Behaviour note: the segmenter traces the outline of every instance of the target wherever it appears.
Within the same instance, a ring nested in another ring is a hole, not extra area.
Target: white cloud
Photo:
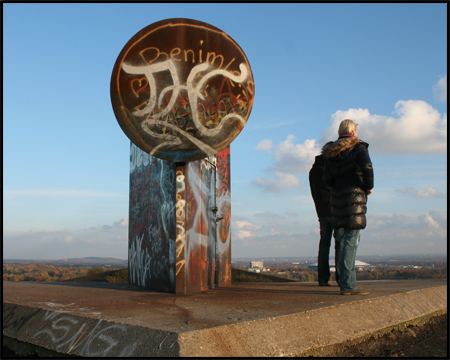
[[[434,229],[439,230],[440,229],[440,225],[438,223],[430,214],[427,214],[423,216],[424,222],[430,227]]]
[[[413,187],[411,186],[404,189],[400,189],[396,190],[398,192],[413,196],[417,198],[446,198],[446,195],[435,188],[430,186],[426,189],[419,189],[417,190]]]
[[[373,241],[383,241],[383,245],[387,247],[385,253],[401,253],[407,254],[413,251],[420,253],[417,249],[423,247],[423,253],[439,252],[437,249],[426,249],[423,245],[425,241],[433,241],[442,245],[446,244],[447,232],[447,214],[437,211],[431,211],[427,213],[413,216],[408,215],[394,214],[390,215],[372,214],[368,215],[367,220],[367,226],[363,234]],[[401,248],[401,251],[393,252],[389,247]]]
[[[121,219],[116,221],[113,223],[113,227],[128,227],[128,217],[125,217]]]
[[[447,100],[447,75],[441,77],[437,83],[433,86],[433,91],[435,99],[440,102],[446,102]]]
[[[315,139],[306,139],[303,144],[294,144],[295,136],[291,134],[287,138],[274,148],[274,164],[272,170],[293,173],[309,171],[316,155],[320,154],[320,148]]]
[[[358,129],[358,137],[370,144],[369,152],[384,154],[391,154],[395,153],[408,154],[432,154],[445,153],[447,150],[447,114],[442,115],[434,108],[426,102],[419,100],[409,100],[407,101],[398,101],[395,106],[395,111],[396,117],[372,114],[366,109],[349,109],[345,111],[340,110],[333,114],[330,122],[331,126],[322,132],[322,137],[327,141],[336,139],[339,123],[346,118],[354,120],[359,124]]]
[[[128,228],[128,217],[125,217],[121,219],[113,222],[112,225],[104,225],[102,228],[103,230],[108,231],[111,229],[116,228],[124,228],[124,227]]]
[[[251,182],[256,186],[261,188],[267,192],[275,192],[275,193],[284,191],[289,188],[300,188],[300,183],[298,177],[292,174],[280,172],[276,172],[275,175],[276,179],[271,178],[257,177]]]
[[[256,150],[261,151],[265,151],[270,152],[273,146],[272,140],[269,140],[268,139],[260,141],[256,147]]]
[[[261,229],[262,227],[261,225],[257,225],[250,222],[246,220],[237,220],[233,221],[232,226],[238,231],[233,231],[233,237],[239,240],[241,240],[254,237],[254,231]]]
[[[233,251],[236,257],[253,257],[251,258],[266,257],[295,256],[310,256],[317,253],[318,241],[318,237],[304,236],[304,234],[291,232],[284,232],[275,228],[268,228],[265,233],[247,238],[235,243]]]
[[[288,173],[276,172],[275,175],[278,178],[280,186],[284,187],[295,188],[300,186],[299,180],[297,176]]]
[[[416,194],[416,197],[423,198],[444,198],[445,196],[445,194],[432,187],[428,187],[427,189],[419,189]]]
[[[295,136],[291,134],[286,137],[286,139],[275,146],[273,146],[272,140],[263,140],[257,145],[256,150],[262,151],[266,151],[273,154],[274,164],[269,170],[272,171],[277,171],[287,173],[293,173],[309,171],[311,165],[314,161],[315,156],[320,153],[320,148],[315,139],[306,139],[303,144],[294,144]]]
[[[249,238],[253,236],[251,231],[241,230],[239,230],[235,235],[237,239],[242,239]]]
[[[234,222],[236,226],[237,229],[241,229],[254,230],[260,229],[261,227],[260,225],[256,225],[244,220],[245,221],[239,221],[239,220]]]

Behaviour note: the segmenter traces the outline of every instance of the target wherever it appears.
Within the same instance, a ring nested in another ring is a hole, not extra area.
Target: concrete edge
[[[185,357],[201,356],[206,357],[218,357],[293,356],[314,348],[340,343],[353,339],[427,315],[447,309],[447,285],[436,287],[428,288],[363,300],[345,304],[284,316],[229,325],[183,333],[179,335],[180,356]]]
[[[413,325],[421,326],[427,322],[434,317],[438,317],[442,315],[447,315],[447,308],[430,314],[391,326],[382,329],[353,339],[349,339],[341,343],[337,343],[329,345],[311,348],[299,354],[296,354],[295,357],[335,357],[335,353],[334,349],[338,346],[342,344],[349,343],[356,343],[358,344],[368,339],[375,339],[379,338],[395,329],[403,329],[410,325],[415,324]]]
[[[171,332],[98,319],[79,316],[60,312],[3,302],[3,336],[53,351],[64,354],[86,357],[122,357],[126,356],[141,357],[174,357],[179,356],[178,334]]]

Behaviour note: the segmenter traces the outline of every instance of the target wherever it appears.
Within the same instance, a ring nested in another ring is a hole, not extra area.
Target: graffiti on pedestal
[[[130,194],[129,217],[130,221],[129,228],[129,282],[136,285],[174,292],[175,284],[175,207],[174,203],[175,193],[175,163],[156,158],[144,153],[131,142],[130,151]]]
[[[214,214],[211,210],[214,205],[214,198],[213,166],[205,159],[190,163],[187,167],[187,174],[186,181],[189,185],[186,194],[187,211],[186,216],[186,257],[188,258],[187,275],[187,279],[189,288],[204,288],[211,283],[215,241],[214,232],[212,236],[208,236],[215,223],[213,218]]]
[[[217,282],[219,286],[226,285],[231,285],[231,233],[230,229],[231,223],[231,188],[230,183],[231,179],[230,174],[230,147],[228,147],[216,155],[217,171],[217,182],[216,180],[217,194],[216,205],[218,209],[218,215],[221,220],[217,222],[217,236],[219,241],[217,241],[217,250],[216,261],[218,262],[217,267],[219,269]]]
[[[162,159],[181,162],[199,160],[216,154],[228,146],[242,130],[249,117],[254,97],[254,84],[252,72],[248,60],[240,47],[229,35],[212,25],[191,19],[168,19],[151,24],[134,35],[121,51],[114,66],[111,81],[111,100],[116,117],[122,129],[132,142],[145,152]]]
[[[189,163],[177,167],[176,220],[177,226],[176,249],[176,264],[177,282],[181,275],[184,283],[176,286],[185,287],[190,290],[203,289],[217,285],[231,285],[231,243],[230,224],[231,210],[230,199],[229,146],[215,156]]]
[[[176,169],[176,260],[176,276],[177,280],[176,289],[177,292],[185,292],[185,275],[186,277],[185,268],[185,256],[186,234],[185,224],[186,216],[185,210],[186,206],[185,194],[186,188],[184,172],[183,166]]]

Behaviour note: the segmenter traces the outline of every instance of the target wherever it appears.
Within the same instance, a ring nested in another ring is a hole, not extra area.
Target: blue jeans
[[[339,283],[341,291],[351,291],[357,289],[356,280],[355,262],[357,249],[360,241],[360,236],[361,230],[344,229],[338,236],[341,238],[336,239],[336,252],[339,262],[336,262],[337,268],[336,270],[339,271]]]
[[[338,252],[339,247],[337,242],[339,238],[341,238],[344,229],[333,229],[332,222],[332,217],[325,217],[319,218],[320,228],[320,237],[318,257],[318,278],[319,284],[326,284],[330,279],[329,256],[332,235],[334,235],[335,241],[335,251],[336,277],[336,281],[339,282],[338,263],[339,263]]]

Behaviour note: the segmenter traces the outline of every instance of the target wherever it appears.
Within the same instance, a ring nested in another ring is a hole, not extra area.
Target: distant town
[[[447,255],[402,255],[392,256],[362,256],[356,259],[357,279],[362,280],[399,279],[432,278],[447,278]],[[241,270],[286,278],[299,281],[317,281],[317,257],[305,257],[301,258],[288,257],[284,258],[262,258],[258,259],[246,258],[237,258],[232,260],[232,267]],[[334,280],[335,265],[333,256],[329,261],[331,274]]]
[[[447,265],[447,254],[436,254],[434,255],[387,255],[365,256],[359,256],[356,260],[369,264],[372,266],[391,266],[412,267],[416,266],[423,267],[438,267],[443,265]],[[289,265],[298,265],[307,266],[317,262],[317,257],[310,256],[308,257],[281,257],[273,258],[269,257],[263,258],[232,258],[232,265],[239,267],[244,267],[252,261],[263,261],[268,266],[275,267]],[[330,263],[334,263],[334,257],[330,255]]]

